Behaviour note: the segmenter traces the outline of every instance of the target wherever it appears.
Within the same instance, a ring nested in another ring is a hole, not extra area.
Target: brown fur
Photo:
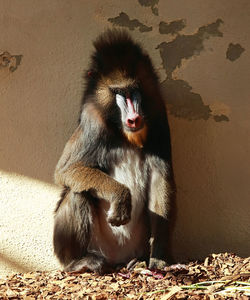
[[[144,127],[140,130],[137,132],[135,132],[125,131],[124,134],[130,143],[140,148],[144,148],[143,147],[146,141],[147,137],[147,127],[145,124]]]
[[[110,89],[116,88],[125,89],[129,87],[137,86],[136,85],[136,81],[128,77],[125,73],[119,70],[117,70],[106,76],[102,76],[98,84],[97,90],[97,94],[98,100],[100,104],[106,107],[112,104],[112,95]]]

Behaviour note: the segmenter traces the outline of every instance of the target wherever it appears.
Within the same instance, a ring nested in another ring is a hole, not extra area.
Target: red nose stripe
[[[141,118],[137,112],[136,112],[133,104],[130,98],[126,98],[128,111],[126,119],[126,125],[131,128],[135,128],[140,127],[141,123]]]
[[[131,113],[135,114],[135,111],[134,106],[130,98],[126,98],[128,110],[129,115]]]

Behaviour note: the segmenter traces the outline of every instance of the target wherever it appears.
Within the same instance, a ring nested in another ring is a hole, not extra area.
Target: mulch
[[[94,299],[98,300],[111,299],[210,299],[250,299],[250,257],[246,258],[240,258],[234,254],[226,253],[221,254],[213,254],[208,257],[202,262],[193,262],[183,265],[175,265],[167,267],[163,270],[152,271],[147,269],[144,263],[137,264],[131,272],[124,268],[115,273],[101,276],[96,274],[90,273],[75,274],[58,271],[44,272],[17,273],[4,277],[0,277],[0,299],[24,299],[28,300],[39,299]]]

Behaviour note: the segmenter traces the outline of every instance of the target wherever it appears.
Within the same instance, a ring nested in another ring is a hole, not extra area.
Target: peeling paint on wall
[[[152,13],[158,16],[158,8],[155,6],[158,4],[159,0],[138,0],[140,4],[140,5],[148,7],[152,7],[151,8]]]
[[[1,53],[0,54],[0,70],[4,68],[8,68],[10,72],[14,72],[18,67],[21,63],[22,57],[22,55],[11,55],[9,52],[5,51]]]
[[[196,55],[199,55],[202,50],[204,50],[204,40],[208,39],[212,36],[217,37],[221,37],[224,35],[219,30],[219,25],[224,22],[219,18],[216,22],[200,27],[196,33],[192,35],[178,35],[173,41],[169,42],[164,42],[158,45],[156,49],[159,49],[163,64],[164,69],[166,70],[167,78],[171,79],[173,71],[178,67],[180,67],[183,59],[188,59]]]
[[[182,80],[175,80],[170,78],[165,80],[161,83],[161,86],[165,95],[169,113],[176,117],[185,119],[190,120],[207,120],[212,117],[216,122],[225,121],[229,121],[229,119],[224,113],[219,111],[208,105],[205,105],[202,98],[198,93],[194,93],[191,86],[186,81]]]
[[[152,31],[152,27],[149,27],[145,25],[136,19],[130,20],[129,16],[126,13],[122,12],[117,17],[113,18],[109,18],[108,21],[115,25],[122,26],[120,27],[125,27],[131,30],[133,30],[138,27],[140,32],[145,32]]]
[[[186,21],[183,19],[179,20],[176,20],[169,23],[164,22],[160,22],[159,27],[159,32],[162,34],[169,34],[173,35],[176,34],[184,28],[185,28],[186,24]]]
[[[163,66],[166,72],[167,78],[161,84],[167,99],[167,103],[170,113],[176,117],[183,118],[189,120],[198,120],[200,119],[207,120],[212,117],[216,122],[225,121],[229,121],[229,118],[223,114],[214,114],[209,106],[204,104],[201,96],[197,93],[192,92],[192,88],[185,80],[176,80],[172,78],[172,74],[175,69],[181,67],[182,61],[184,59],[189,59],[201,53],[204,49],[204,41],[212,37],[222,37],[223,33],[219,30],[219,26],[224,22],[220,19],[217,19],[216,22],[200,27],[194,35],[178,35],[172,42],[164,42],[157,46],[160,52]],[[185,23],[181,24],[185,27]]]
[[[192,92],[192,88],[185,80],[181,80],[165,79],[161,84],[162,87],[166,96],[169,112],[176,117],[182,118],[190,120],[196,120],[201,119],[206,120],[210,117],[211,111],[208,105],[204,104],[200,95],[196,93]]]
[[[227,50],[226,54],[226,58],[231,61],[233,62],[234,61],[238,59],[245,50],[240,44],[236,44],[230,43]]]

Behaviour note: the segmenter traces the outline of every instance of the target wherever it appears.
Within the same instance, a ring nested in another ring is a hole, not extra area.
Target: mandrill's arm
[[[74,193],[80,193],[85,191],[90,192],[92,196],[104,199],[111,203],[111,205],[108,216],[108,220],[112,225],[117,226],[127,223],[130,219],[131,207],[131,197],[129,189],[124,185],[119,183],[115,180],[105,173],[98,169],[85,166],[83,162],[80,158],[83,145],[81,137],[82,135],[82,128],[79,126],[74,133],[66,145],[55,171],[55,180],[56,184],[70,188]]]
[[[149,202],[149,206],[150,226],[151,230],[150,245],[150,253],[149,268],[154,269],[159,269],[163,268],[166,264],[169,258],[169,211],[171,199],[173,196],[174,187],[170,180],[171,176],[168,172],[171,172],[166,162],[158,158],[152,158],[153,162],[150,187]]]

